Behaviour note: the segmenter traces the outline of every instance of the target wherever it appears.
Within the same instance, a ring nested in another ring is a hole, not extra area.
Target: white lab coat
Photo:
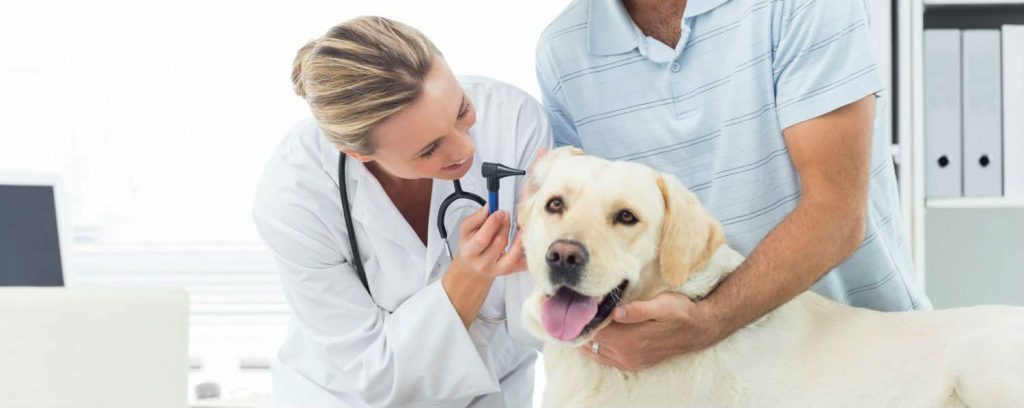
[[[436,180],[433,185],[427,246],[425,247],[386,195],[375,177],[358,160],[346,160],[346,179],[353,222],[372,297],[365,290],[348,260],[351,252],[338,189],[338,150],[326,140],[312,118],[295,127],[275,152],[262,179],[255,202],[254,219],[259,232],[279,263],[281,283],[293,315],[289,334],[272,368],[276,406],[285,407],[529,407],[532,400],[533,366],[540,343],[521,328],[520,307],[533,285],[528,273],[517,273],[496,280],[481,311],[486,317],[508,315],[507,323],[495,324],[477,320],[466,330],[439,280],[450,264],[435,224],[439,203],[454,190],[451,181]],[[460,81],[477,110],[477,121],[469,133],[477,145],[472,168],[461,181],[463,189],[487,198],[486,183],[480,173],[480,162],[487,160],[527,170],[539,149],[551,147],[551,135],[543,108],[523,91],[498,81],[477,77],[460,77]],[[451,206],[445,219],[453,251],[458,247],[460,221],[479,206],[461,199]],[[522,178],[506,178],[501,181],[500,208],[513,213]]]

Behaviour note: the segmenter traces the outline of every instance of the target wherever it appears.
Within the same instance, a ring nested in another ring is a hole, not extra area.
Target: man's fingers
[[[604,355],[605,351],[600,349],[598,353],[593,353],[590,342],[578,348],[586,357],[591,359],[601,364],[618,368],[623,370],[622,364],[610,357]]]
[[[636,323],[653,320],[664,321],[662,320],[672,319],[675,314],[687,306],[682,302],[691,302],[682,295],[677,293],[666,292],[658,295],[651,300],[630,302],[617,307],[613,315],[613,321],[621,323]]]
[[[614,321],[619,323],[630,324],[642,322],[657,319],[660,305],[656,301],[656,299],[646,301],[635,301],[618,306],[613,314]]]

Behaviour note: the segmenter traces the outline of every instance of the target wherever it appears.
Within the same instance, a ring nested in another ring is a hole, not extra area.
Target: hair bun
[[[292,80],[294,90],[297,95],[305,99],[307,96],[304,79],[303,78],[303,66],[314,48],[315,48],[319,40],[311,40],[298,51],[293,62],[293,66],[291,78]]]

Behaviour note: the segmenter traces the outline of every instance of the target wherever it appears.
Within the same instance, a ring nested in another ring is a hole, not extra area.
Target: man
[[[628,370],[640,370],[672,356],[704,348],[719,341],[808,289],[843,303],[887,311],[930,309],[930,303],[915,283],[907,241],[904,235],[888,139],[878,121],[876,98],[882,87],[870,50],[868,14],[862,0],[577,0],[549,25],[537,45],[537,72],[557,145],[572,144],[595,156],[642,163],[679,178],[722,223],[729,243],[749,258],[706,299],[696,304],[678,294],[664,294],[652,300],[624,305],[612,315],[616,321],[594,339],[600,346],[580,348],[596,361]]]

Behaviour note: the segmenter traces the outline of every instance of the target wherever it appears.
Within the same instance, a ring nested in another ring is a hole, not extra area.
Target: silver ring
[[[597,342],[592,342],[591,349],[591,351],[595,354],[599,354],[599,350],[600,346]]]

